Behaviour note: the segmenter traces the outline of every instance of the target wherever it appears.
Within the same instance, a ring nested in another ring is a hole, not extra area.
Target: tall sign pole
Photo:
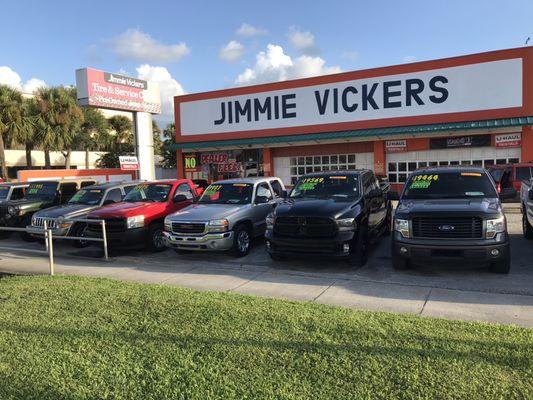
[[[89,68],[83,68],[76,71],[77,98],[79,106],[87,106],[133,112],[133,118],[135,145],[135,154],[138,158],[139,172],[139,178],[145,180],[155,180],[155,164],[153,136],[152,114],[161,114],[161,103],[159,86],[157,83]]]

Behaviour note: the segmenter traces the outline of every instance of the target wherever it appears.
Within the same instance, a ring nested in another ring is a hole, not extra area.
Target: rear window
[[[412,175],[406,184],[402,199],[416,199],[463,198],[494,198],[498,197],[494,186],[488,176],[484,172],[470,171],[461,171],[457,172],[437,172],[433,174],[424,173]]]

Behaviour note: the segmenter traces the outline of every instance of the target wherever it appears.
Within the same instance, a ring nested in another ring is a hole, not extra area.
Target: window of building
[[[352,170],[363,167],[361,165],[357,166],[357,158],[356,154],[340,154],[336,155],[315,156],[297,157],[290,157],[290,167],[291,183],[293,186],[302,175],[315,172],[342,170]]]

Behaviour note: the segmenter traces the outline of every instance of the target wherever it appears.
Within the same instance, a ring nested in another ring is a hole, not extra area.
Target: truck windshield
[[[162,202],[166,201],[172,187],[170,184],[140,184],[136,186],[125,196],[123,201],[128,202],[141,202],[145,201]]]
[[[479,172],[439,172],[434,174],[420,173],[411,176],[406,184],[406,188],[401,199],[416,199],[463,198],[497,198],[498,196],[492,182],[485,173]]]
[[[9,189],[11,189],[7,186],[0,186],[0,200],[6,200],[9,193]]]
[[[100,189],[87,189],[89,190],[81,189],[69,200],[68,204],[73,204],[94,205],[98,205],[103,197],[104,191]]]
[[[290,198],[297,199],[333,199],[339,201],[351,201],[359,197],[358,175],[346,175],[340,174],[335,175],[312,177],[304,177],[299,180],[290,194]]]
[[[51,199],[55,197],[58,187],[58,183],[52,182],[47,183],[34,183],[30,184],[27,190],[25,198],[42,198]]]
[[[203,193],[202,197],[200,198],[199,203],[206,204],[247,204],[251,203],[253,192],[253,185],[246,183],[216,183],[208,186]]]

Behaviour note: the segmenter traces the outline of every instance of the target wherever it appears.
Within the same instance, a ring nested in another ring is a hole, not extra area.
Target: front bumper
[[[28,233],[32,236],[42,238],[45,236],[45,232],[43,228],[41,227],[31,226],[27,226],[26,228]],[[52,231],[52,235],[55,236],[68,236],[68,235],[70,228],[53,228]]]
[[[135,228],[120,232],[106,232],[106,238],[108,247],[121,248],[128,248],[135,247],[146,244],[147,238],[147,229],[143,227],[141,228]],[[85,237],[92,238],[97,238],[102,239],[102,231],[96,231],[86,230],[84,233]],[[104,244],[101,242],[96,242],[101,246]]]
[[[267,230],[265,234],[267,250],[271,255],[288,256],[298,256],[311,255],[319,257],[322,256],[329,258],[343,258],[349,256],[351,250],[354,244],[355,231],[344,232],[338,232],[334,237],[328,238],[295,238],[275,235],[272,230]]]
[[[0,226],[9,227],[25,227],[24,224],[24,220],[25,216],[20,216],[16,215],[12,216],[10,215],[6,215],[0,218]]]
[[[165,231],[163,234],[165,240],[165,244],[167,247],[175,249],[199,251],[223,251],[231,249],[233,245],[233,231],[230,231],[222,233],[209,233],[202,236],[188,236],[178,235]]]
[[[392,257],[399,257],[408,259],[415,263],[424,263],[455,264],[463,262],[465,266],[472,264],[484,264],[501,261],[510,257],[510,246],[507,234],[501,241],[490,240],[458,241],[432,240],[424,239],[403,239],[399,233],[395,232],[392,242]]]

